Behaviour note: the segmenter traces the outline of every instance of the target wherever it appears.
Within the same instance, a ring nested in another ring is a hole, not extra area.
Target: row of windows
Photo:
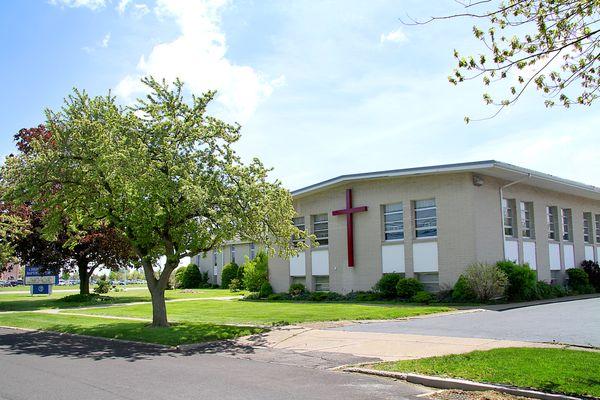
[[[572,214],[572,210],[568,208],[560,208],[560,212],[558,206],[547,206],[546,211],[548,234],[548,239],[555,240],[559,240],[559,223],[562,230],[562,239],[566,241],[573,241]],[[533,202],[525,202],[523,201],[519,203],[521,230],[521,236],[525,238],[535,238],[535,228],[533,206]],[[505,236],[510,237],[516,237],[515,204],[515,199],[502,199],[504,230]],[[583,234],[584,242],[588,243],[592,243],[592,234],[595,234],[595,243],[600,243],[600,214],[595,214],[595,225],[592,221],[592,212],[583,212]]]
[[[437,211],[435,199],[429,199],[413,201],[415,233],[415,237],[419,238],[426,237],[437,237]],[[404,217],[403,202],[383,205],[384,227],[384,240],[399,240],[404,238]],[[312,232],[315,236],[319,245],[328,245],[328,218],[327,214],[312,215]],[[294,226],[303,231],[306,229],[305,217],[295,217],[293,221]],[[292,240],[296,242],[301,239],[294,237]]]
[[[256,248],[255,243],[250,243],[249,246],[249,257],[252,261],[255,258],[256,254]],[[236,245],[231,244],[233,245],[230,245],[230,256],[231,262],[236,262]],[[213,251],[213,265],[216,266],[218,265],[217,258],[219,252],[215,251]]]

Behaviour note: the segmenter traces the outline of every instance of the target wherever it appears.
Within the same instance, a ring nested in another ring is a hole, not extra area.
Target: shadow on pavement
[[[45,357],[57,357],[84,358],[96,360],[121,358],[130,361],[150,359],[161,356],[190,356],[196,354],[212,354],[223,353],[228,355],[251,354],[255,351],[253,346],[259,346],[262,341],[261,334],[252,336],[252,344],[244,344],[231,340],[219,341],[178,348],[160,345],[118,341],[114,340],[69,334],[63,334],[52,332],[27,331],[15,329],[0,328],[0,350],[8,354],[27,354]]]

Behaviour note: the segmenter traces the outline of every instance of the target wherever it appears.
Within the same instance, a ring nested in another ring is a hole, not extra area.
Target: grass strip
[[[469,353],[394,362],[386,362],[375,365],[373,368],[386,371],[409,372],[437,376],[459,378],[488,383],[504,384],[570,395],[600,397],[600,352],[583,351],[551,348],[504,348],[485,351],[476,351]]]

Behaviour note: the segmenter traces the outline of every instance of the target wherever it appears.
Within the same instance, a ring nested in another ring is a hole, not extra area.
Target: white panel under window
[[[553,270],[561,270],[560,245],[557,243],[550,243],[549,246],[549,251],[550,269]]]
[[[329,275],[329,250],[314,250],[311,252],[312,270],[312,275],[325,276]]]
[[[596,247],[596,260],[599,261],[600,261],[600,247]]]
[[[589,246],[587,244],[585,247],[585,260],[594,260],[594,250],[593,246]]]
[[[413,258],[414,272],[438,272],[438,251],[437,242],[424,242],[422,243],[413,243]]]
[[[290,276],[294,277],[295,276],[302,277],[306,275],[306,266],[305,253],[303,252],[298,255],[298,256],[290,258]]]
[[[404,244],[397,244],[395,245],[386,245],[382,246],[382,261],[383,273],[391,273],[395,272],[400,273],[405,273]]]
[[[505,240],[504,244],[505,254],[505,259],[511,261],[517,262],[518,264],[519,257],[518,246],[518,242],[513,240]]]
[[[564,261],[565,269],[572,268],[576,267],[575,266],[574,246],[571,244],[565,244],[563,248],[564,252]]]
[[[534,270],[538,269],[537,268],[536,255],[536,246],[535,242],[531,242],[525,241],[523,243],[523,253],[524,263],[525,263],[529,264],[530,268]]]

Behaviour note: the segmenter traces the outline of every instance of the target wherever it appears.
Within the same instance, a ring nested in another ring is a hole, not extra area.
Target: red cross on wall
[[[348,267],[354,267],[353,235],[353,213],[362,212],[367,211],[367,206],[353,207],[352,202],[352,189],[346,189],[346,209],[336,210],[332,212],[332,216],[341,215],[346,215],[347,231],[347,241],[348,263]]]

